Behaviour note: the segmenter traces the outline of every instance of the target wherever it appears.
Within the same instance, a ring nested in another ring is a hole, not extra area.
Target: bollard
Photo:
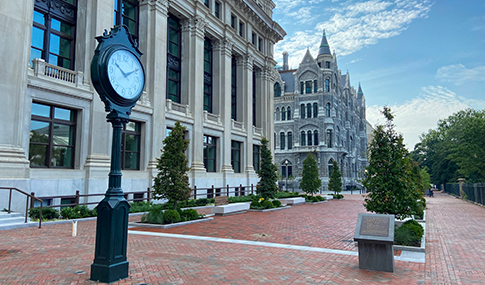
[[[77,236],[77,221],[74,221],[73,219],[72,224],[72,236],[75,237]]]

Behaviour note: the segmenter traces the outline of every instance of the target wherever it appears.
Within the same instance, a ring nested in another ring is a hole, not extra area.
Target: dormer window
[[[327,61],[325,63],[325,68],[329,69],[330,67],[330,63],[331,62]]]

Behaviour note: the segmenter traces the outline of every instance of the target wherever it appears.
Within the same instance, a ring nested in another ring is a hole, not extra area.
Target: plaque
[[[389,236],[389,218],[387,217],[379,217],[367,216],[363,216],[362,219],[360,231],[360,235],[373,236],[381,237],[385,237]]]

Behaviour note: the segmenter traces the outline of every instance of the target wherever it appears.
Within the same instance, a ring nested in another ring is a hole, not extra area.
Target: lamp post
[[[288,180],[288,160],[285,160],[285,164],[286,172],[285,170],[286,176],[285,190],[288,190],[287,182]]]

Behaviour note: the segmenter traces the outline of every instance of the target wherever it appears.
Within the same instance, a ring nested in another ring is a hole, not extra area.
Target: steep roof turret
[[[325,54],[330,54],[331,56],[330,48],[326,37],[325,30],[324,28],[323,33],[323,34],[319,50],[318,56]]]

